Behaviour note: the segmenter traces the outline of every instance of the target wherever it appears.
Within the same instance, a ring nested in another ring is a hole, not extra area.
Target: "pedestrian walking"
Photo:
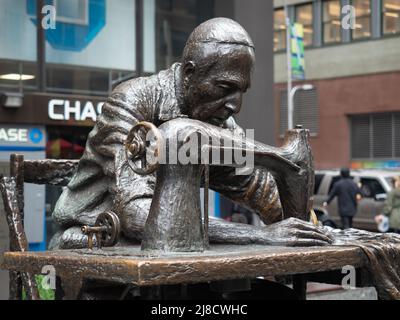
[[[350,176],[350,170],[347,168],[342,168],[340,171],[341,179],[335,183],[333,187],[329,193],[328,198],[324,204],[325,208],[336,196],[338,198],[339,214],[341,218],[342,228],[345,229],[352,228],[352,221],[357,211],[357,202],[361,199],[362,195],[362,191],[352,179]]]

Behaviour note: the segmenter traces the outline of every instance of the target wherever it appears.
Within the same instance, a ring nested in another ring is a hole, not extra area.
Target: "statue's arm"
[[[247,176],[241,176],[235,174],[234,168],[222,167],[214,167],[210,169],[210,187],[227,197],[237,202],[250,208],[259,214],[261,218],[267,225],[260,227],[244,224],[234,223],[219,219],[210,219],[209,232],[210,241],[220,243],[243,244],[261,244],[295,246],[303,246],[322,245],[332,243],[333,239],[326,231],[307,222],[293,218],[283,220],[282,215],[282,210],[279,198],[277,187],[273,178],[266,170],[261,168],[255,169],[253,173]]]
[[[118,86],[113,92],[102,107],[102,112],[88,138],[88,144],[97,154],[106,159],[114,159],[122,147],[127,136],[131,128],[140,121],[148,121],[152,122],[154,105],[151,96],[151,91],[146,97],[146,90],[139,84],[132,83],[128,81]]]
[[[267,226],[262,227],[228,222],[221,219],[210,219],[210,228],[209,226],[210,240],[214,242],[235,243],[239,244],[252,243],[276,245],[301,246],[322,245],[332,243],[333,239],[328,232],[305,221],[293,218],[283,220],[283,213],[278,191],[278,188],[274,179],[267,169],[256,167],[249,175],[238,175],[235,168],[215,166],[210,168],[210,188],[221,193],[232,200],[256,212]],[[227,128],[243,134],[243,130],[232,121],[233,128]]]
[[[274,178],[266,169],[260,168],[255,168],[251,174],[247,175],[236,175],[236,168],[228,167],[217,167],[210,168],[210,187],[230,199],[250,209],[258,214],[264,223],[269,224],[283,220],[282,208],[277,187]]]
[[[154,189],[156,179],[154,174],[144,175],[139,175],[132,171],[127,161],[125,150],[123,146],[127,136],[132,127],[140,121],[144,121],[153,122],[154,112],[156,104],[155,99],[152,95],[152,91],[146,93],[146,87],[141,82],[120,88],[117,88],[116,92],[108,99],[103,113],[97,124],[99,128],[95,143],[100,147],[96,148],[105,156],[112,156],[113,160],[111,174],[115,182],[111,191],[113,195],[114,203],[113,209],[120,217],[124,234],[130,238],[140,239],[148,213]],[[139,78],[137,81],[144,81]]]
[[[209,236],[210,242],[217,243],[240,244],[255,244],[293,246],[314,246],[332,244],[333,238],[328,231],[296,218],[289,218],[279,222],[266,226],[261,227],[245,224],[229,222],[221,219],[211,218],[209,222]]]
[[[273,177],[266,168],[255,168],[246,175],[239,175],[237,169],[232,167],[226,167],[216,166],[210,168],[210,187],[230,199],[250,209],[258,214],[264,223],[269,224],[283,220],[282,206],[280,200],[277,186]],[[238,125],[232,116],[224,123],[224,128],[230,130],[237,135],[245,136],[244,130]]]
[[[128,173],[123,155],[123,144],[131,128],[139,121],[152,121],[154,105],[150,91],[146,99],[142,98],[146,93],[143,86],[133,84],[128,81],[118,86],[112,93],[103,106],[102,112],[88,137],[84,154],[79,163],[77,172],[68,185],[68,193],[58,201],[58,209],[53,213],[54,219],[62,224],[81,223],[94,223],[96,216],[93,208],[101,203],[107,194],[114,200],[114,211],[118,212],[119,208],[126,203],[125,199],[132,199],[149,196],[152,182],[151,178]],[[81,190],[88,190],[89,197],[81,197]],[[90,219],[80,219],[82,215],[90,217]],[[71,196],[75,196],[78,201],[71,201]],[[132,81],[142,81],[136,79]]]
[[[240,244],[253,244],[274,245],[297,246],[305,246],[324,245],[332,243],[332,237],[325,231],[299,219],[291,218],[285,220],[268,226],[259,227],[251,225],[235,223],[212,217],[209,221],[209,238],[211,243]],[[145,223],[149,212],[152,198],[144,197],[133,200],[127,203],[123,211],[122,217],[121,215],[123,232],[129,238],[138,240],[142,239]]]

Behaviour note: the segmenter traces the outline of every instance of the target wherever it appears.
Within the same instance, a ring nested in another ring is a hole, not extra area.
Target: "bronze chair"
[[[2,195],[7,222],[9,230],[10,251],[28,251],[28,244],[24,228],[24,190],[23,186],[25,182],[37,184],[46,184],[58,186],[63,186],[67,185],[77,168],[79,160],[54,160],[50,159],[38,160],[24,160],[23,155],[11,154],[10,159],[10,177],[0,177],[0,190]],[[12,300],[21,299],[22,295],[22,288],[25,289],[27,299],[39,299],[36,283],[32,274],[10,271],[10,277],[9,298]]]

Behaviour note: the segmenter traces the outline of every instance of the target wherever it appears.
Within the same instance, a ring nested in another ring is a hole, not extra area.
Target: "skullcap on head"
[[[254,45],[250,37],[244,28],[234,20],[226,18],[214,18],[204,22],[194,29],[189,38],[186,44],[187,48],[190,44],[207,43],[236,44],[241,45],[245,45],[254,48]]]

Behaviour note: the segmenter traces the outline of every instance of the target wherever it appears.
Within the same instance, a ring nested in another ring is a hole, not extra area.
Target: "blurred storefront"
[[[296,94],[294,101],[295,108],[294,121],[310,129],[312,145],[317,169],[322,169],[346,166],[354,168],[400,168],[400,92],[398,88],[400,81],[400,0],[317,0],[311,1],[294,0],[286,2],[290,5],[288,11],[291,19],[304,25],[305,62],[305,80],[295,81],[294,85],[306,83],[313,85],[314,89],[306,91],[299,90]],[[278,143],[282,142],[281,137],[287,126],[286,70],[284,5],[284,1],[275,0],[274,48],[275,52],[274,63],[275,69],[274,78],[275,86],[276,134]],[[341,9],[348,4],[355,7],[355,20],[354,29],[342,27],[349,11]]]

